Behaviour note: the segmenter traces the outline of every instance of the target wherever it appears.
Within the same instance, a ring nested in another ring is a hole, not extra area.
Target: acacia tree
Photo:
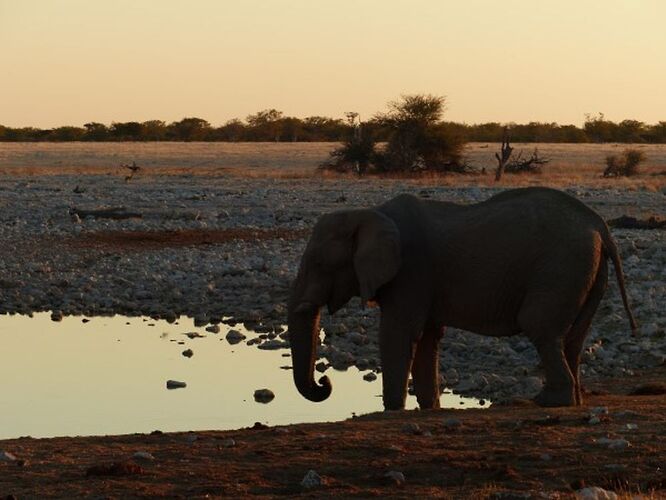
[[[282,128],[283,112],[273,109],[267,109],[247,116],[246,120],[251,132],[255,135],[255,139],[264,140],[270,140],[279,141],[282,133]]]
[[[445,97],[428,94],[415,94],[413,95],[403,95],[399,100],[388,103],[389,112],[375,116],[375,120],[388,130],[388,138],[385,151],[378,155],[377,168],[381,171],[416,171],[420,170],[465,172],[466,168],[462,162],[462,152],[464,141],[461,136],[456,135],[441,121],[445,108]]]

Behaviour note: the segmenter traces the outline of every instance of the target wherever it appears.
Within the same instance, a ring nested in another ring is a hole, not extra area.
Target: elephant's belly
[[[513,336],[521,333],[521,330],[515,322],[499,322],[491,324],[489,323],[481,323],[470,321],[456,321],[455,319],[446,321],[445,325],[483,335],[496,337]]]
[[[504,311],[498,311],[497,308],[485,308],[478,304],[472,308],[465,308],[455,307],[449,304],[442,303],[436,312],[437,322],[446,326],[457,328],[479,334],[489,336],[500,337],[516,335],[522,333],[517,321],[518,306],[508,308]]]

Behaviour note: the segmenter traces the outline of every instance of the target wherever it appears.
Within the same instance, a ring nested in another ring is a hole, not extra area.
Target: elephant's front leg
[[[385,410],[397,410],[404,409],[407,392],[407,385],[415,349],[415,339],[421,327],[414,324],[413,318],[409,318],[407,314],[397,314],[390,310],[382,309],[379,337],[380,351],[382,369],[383,401]]]
[[[422,409],[440,408],[439,366],[439,343],[444,333],[444,327],[427,326],[424,330],[422,338],[418,341],[411,371],[414,385],[414,389],[419,405]]]
[[[402,410],[405,406],[405,400],[407,396],[407,384],[414,357],[418,335],[423,329],[423,322],[418,319],[420,315],[412,309],[405,307],[388,307],[382,306],[382,312],[379,324],[379,349],[382,365],[382,380],[384,403],[384,410]]]

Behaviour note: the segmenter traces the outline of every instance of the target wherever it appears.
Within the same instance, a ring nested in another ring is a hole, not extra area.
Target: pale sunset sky
[[[549,121],[582,125],[586,114],[602,112],[613,121],[631,118],[651,123],[666,119],[666,0],[187,0],[0,0],[0,125],[50,127],[97,122],[163,120],[168,122],[195,115],[216,125],[271,107],[300,118],[313,115],[343,117],[344,111],[357,111],[367,119],[401,94],[426,93],[448,96],[446,119],[468,123]]]

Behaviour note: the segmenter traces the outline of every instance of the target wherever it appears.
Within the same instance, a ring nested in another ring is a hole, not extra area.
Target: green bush
[[[606,168],[603,173],[603,177],[629,177],[638,175],[639,171],[639,165],[646,160],[646,156],[643,152],[636,149],[625,149],[620,157],[616,155],[608,155],[606,158]]]

